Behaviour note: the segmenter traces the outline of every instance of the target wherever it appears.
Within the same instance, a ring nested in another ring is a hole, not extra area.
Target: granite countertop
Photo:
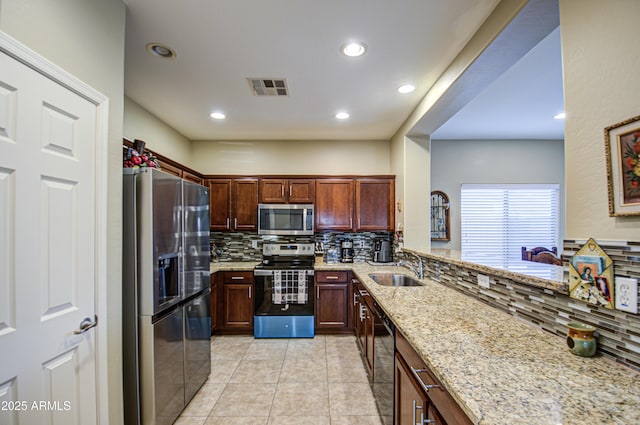
[[[368,277],[368,273],[384,271],[411,274],[407,269],[393,266],[370,266],[365,263],[353,263],[351,269],[442,383],[457,401],[475,424],[509,425],[522,424],[548,425],[597,423],[602,424],[640,424],[640,374],[601,356],[582,358],[570,353],[563,338],[548,333],[468,296],[430,280],[423,279],[424,287],[386,287],[378,285]]]
[[[408,269],[395,266],[373,266],[366,263],[315,264],[315,270],[352,270],[420,356],[475,424],[490,425],[567,425],[591,423],[606,424],[640,424],[640,374],[626,367],[601,356],[585,358],[570,354],[564,338],[555,336],[475,299],[431,280],[423,279],[424,286],[412,287],[388,287],[378,285],[369,277],[369,273],[391,272],[412,275]],[[212,272],[227,270],[252,270],[258,262],[218,262],[211,265]]]
[[[210,262],[210,272],[213,273],[220,271],[253,271],[256,265],[261,263],[258,261],[244,261],[240,262],[238,261],[232,262],[219,261],[215,262]]]

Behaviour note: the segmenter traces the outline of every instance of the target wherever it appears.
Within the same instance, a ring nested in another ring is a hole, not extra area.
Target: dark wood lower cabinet
[[[351,332],[353,328],[352,307],[351,296],[352,298],[352,289],[349,282],[350,276],[350,272],[346,271],[317,271],[315,278],[315,291],[314,302],[315,326],[316,332],[323,333],[340,333]]]
[[[413,377],[408,367],[400,355],[396,352],[395,361],[395,421],[396,425],[414,425],[418,423],[423,423],[421,417],[422,415],[424,420],[424,409],[428,404],[428,399],[423,393]]]
[[[218,276],[217,281],[217,316],[215,332],[223,334],[249,334],[253,333],[254,300],[255,290],[252,271],[226,271],[216,273]]]
[[[224,284],[224,311],[223,328],[253,328],[254,303],[253,302],[253,284]]]
[[[343,283],[329,284],[316,284],[315,305],[315,321],[317,329],[344,329],[348,327],[348,312],[347,308],[348,292],[348,285]]]
[[[432,373],[400,332],[396,331],[395,382],[395,425],[414,425],[418,423],[426,423],[436,425],[472,425],[471,421],[453,398]]]

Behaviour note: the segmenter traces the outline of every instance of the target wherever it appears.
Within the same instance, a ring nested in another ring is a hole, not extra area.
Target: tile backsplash
[[[317,233],[313,236],[261,236],[254,233],[238,232],[210,232],[210,243],[216,245],[218,261],[260,261],[262,257],[262,246],[264,242],[279,243],[308,243],[323,242],[325,252],[330,249],[340,249],[340,244],[344,239],[353,241],[355,257],[355,261],[371,260],[373,244],[376,239],[389,239],[394,237],[393,232],[359,232],[355,233],[345,232],[327,232]]]
[[[474,297],[515,317],[564,338],[567,333],[567,323],[573,321],[590,324],[598,328],[598,353],[640,371],[640,316],[622,311],[609,309],[588,304],[571,298],[567,295],[548,289],[531,286],[499,275],[489,275],[491,285],[489,289],[480,288],[477,283],[478,270],[428,258],[424,258],[425,272],[426,276],[454,289]],[[615,242],[597,241],[602,248],[613,260],[615,275],[640,279],[640,244],[636,242]],[[568,261],[586,241],[565,240],[563,258]]]

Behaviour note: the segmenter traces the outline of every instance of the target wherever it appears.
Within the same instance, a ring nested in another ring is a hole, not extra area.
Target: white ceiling
[[[484,139],[531,139],[564,140],[564,120],[553,119],[554,115],[564,111],[560,33],[559,26],[509,69],[431,135],[433,139],[459,139],[463,140]]]
[[[125,95],[191,140],[292,139],[390,139],[431,86],[494,8],[499,0],[322,0],[181,0],[125,0],[128,6],[125,66]],[[536,115],[554,114],[558,106],[557,100],[549,106],[550,99],[562,98],[561,76],[558,91],[559,39],[555,47],[552,36],[540,43],[548,46],[537,56],[531,51],[529,64],[557,59],[557,64],[543,64],[544,74],[539,69],[522,84],[518,82],[518,63],[502,77],[511,85],[507,90],[493,84],[437,132],[441,138],[460,138],[465,127],[473,126],[475,138],[484,138],[507,121],[513,125],[503,138],[556,138],[557,128],[552,137],[521,132]],[[286,97],[254,97],[245,78],[287,78],[290,94]],[[348,58],[340,53],[340,46],[351,40],[362,40],[368,45],[368,52],[360,58]],[[148,42],[163,42],[177,52],[176,59],[168,60],[147,54],[145,47]],[[506,118],[501,111],[490,112],[481,99],[486,93],[490,105],[499,104],[514,114]],[[396,88],[406,82],[413,82],[418,90],[408,95],[397,94]],[[349,111],[351,118],[344,121],[335,120],[334,114],[342,110]],[[227,117],[224,121],[213,120],[208,113],[223,110]],[[510,107],[505,94],[516,95],[519,108]],[[546,127],[539,121],[535,121],[538,131]],[[474,109],[485,113],[478,119]],[[513,90],[514,85],[530,91]]]

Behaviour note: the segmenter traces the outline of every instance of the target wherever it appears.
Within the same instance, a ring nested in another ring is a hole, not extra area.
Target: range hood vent
[[[253,94],[256,96],[289,96],[288,88],[286,78],[246,78],[249,84]]]

